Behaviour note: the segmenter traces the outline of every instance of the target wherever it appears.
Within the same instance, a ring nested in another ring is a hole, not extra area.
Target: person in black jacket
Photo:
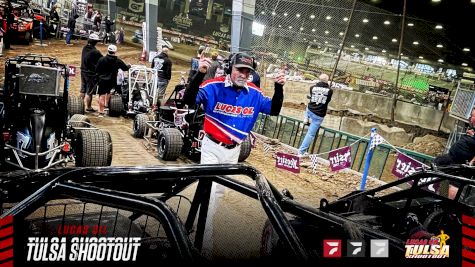
[[[76,19],[80,16],[78,15],[77,14],[72,17],[69,18],[67,26],[68,26],[69,30],[66,36],[66,44],[68,45],[72,45],[70,41],[75,31],[76,23]]]
[[[117,75],[119,69],[126,71],[130,69],[130,65],[126,65],[123,61],[116,56],[117,48],[115,45],[108,45],[108,54],[100,59],[97,64],[96,68],[96,72],[99,77],[98,89],[99,99],[98,103],[99,105],[99,117],[103,117],[106,111],[108,113],[108,105],[110,94],[111,89],[115,88],[117,84]]]
[[[307,107],[306,116],[311,119],[311,123],[309,127],[306,135],[299,149],[299,155],[302,155],[306,153],[320,127],[327,112],[328,105],[331,100],[333,92],[328,83],[330,77],[326,74],[321,74],[319,77],[319,82],[315,85],[310,88],[310,101]]]
[[[165,94],[166,89],[171,78],[172,64],[171,60],[168,57],[168,52],[169,52],[168,48],[163,48],[162,52],[160,54],[153,58],[151,68],[157,70],[157,79],[158,95],[158,99],[162,99]]]
[[[110,43],[112,39],[116,40],[113,38],[111,38],[112,32],[112,25],[114,25],[115,21],[116,20],[111,20],[110,16],[106,16],[105,23],[105,32],[106,32],[104,36],[103,43],[106,44]]]
[[[81,99],[84,99],[85,106],[87,111],[91,112],[96,111],[91,107],[92,99],[92,95],[95,94],[95,89],[97,85],[96,67],[100,58],[102,58],[102,55],[99,50],[96,49],[96,45],[100,40],[99,36],[94,33],[89,35],[88,42],[83,48],[82,52],[81,61],[81,88],[80,93]]]

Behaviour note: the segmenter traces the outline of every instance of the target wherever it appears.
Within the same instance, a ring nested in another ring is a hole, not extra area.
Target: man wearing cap
[[[96,45],[100,40],[99,36],[93,33],[89,35],[87,44],[83,47],[81,59],[81,86],[80,95],[84,102],[86,110],[90,112],[96,111],[91,107],[92,100],[92,96],[95,92],[95,89],[97,84],[96,71],[96,67],[98,62],[101,57],[102,59],[102,54],[96,49]]]
[[[194,76],[185,93],[184,100],[189,106],[202,105],[205,114],[204,125],[204,135],[201,145],[201,164],[221,164],[228,163],[233,164],[238,163],[241,142],[247,138],[260,113],[275,115],[279,115],[283,101],[283,86],[285,82],[285,75],[279,74],[275,79],[275,90],[272,98],[266,97],[258,87],[248,81],[251,70],[255,67],[254,58],[244,53],[237,53],[230,56],[225,68],[226,75],[218,78],[208,80],[199,85],[202,81],[212,62],[209,58],[202,58],[199,64],[198,73]],[[212,185],[203,246],[204,253],[212,253],[212,221],[220,199],[224,194],[224,187],[214,183]]]
[[[157,56],[153,58],[151,68],[157,70],[157,79],[158,95],[158,99],[162,99],[165,94],[166,89],[170,79],[171,79],[172,63],[168,56],[168,52],[169,52],[168,48],[163,48],[161,53],[157,55]]]
[[[199,86],[211,64],[211,60],[207,58],[201,59],[197,73],[190,84],[185,94],[185,103],[189,105],[203,105],[205,115],[204,130],[206,134],[202,142],[201,155],[201,163],[237,163],[239,155],[241,142],[246,139],[254,125],[259,113],[278,115],[281,109],[283,100],[283,86],[285,82],[285,77],[282,73],[275,78],[275,92],[273,98],[266,97],[258,87],[248,82],[249,76],[255,65],[253,58],[245,53],[237,53],[230,56],[226,76],[208,80]]]
[[[115,88],[117,84],[117,76],[119,68],[120,70],[127,71],[131,66],[126,64],[116,56],[117,48],[115,45],[109,45],[107,55],[101,58],[98,62],[96,69],[96,71],[99,77],[98,89],[99,99],[99,117],[103,117],[108,110],[108,105],[110,94],[111,89]]]

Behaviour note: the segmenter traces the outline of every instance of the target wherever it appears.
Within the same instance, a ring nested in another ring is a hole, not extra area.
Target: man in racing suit
[[[259,113],[274,115],[279,115],[283,101],[283,86],[285,82],[285,77],[282,72],[275,79],[275,90],[272,98],[266,97],[258,87],[248,82],[249,74],[255,67],[254,59],[249,55],[242,53],[231,54],[227,64],[225,76],[207,80],[199,86],[211,64],[211,58],[200,58],[198,71],[192,79],[185,93],[184,100],[190,106],[196,104],[198,108],[201,104],[205,113],[204,128],[205,135],[202,141],[201,150],[201,164],[220,164],[227,163],[234,164],[238,162],[241,142],[247,138],[258,117]],[[212,222],[219,200],[224,194],[224,187],[213,182],[211,190],[203,247],[203,251],[209,255],[212,255]]]

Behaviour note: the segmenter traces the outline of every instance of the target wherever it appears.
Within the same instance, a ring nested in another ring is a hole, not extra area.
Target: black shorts
[[[95,77],[90,76],[81,74],[81,88],[80,92],[88,95],[92,95],[96,93],[97,83],[97,78]]]
[[[100,80],[98,84],[98,93],[99,95],[103,95],[109,93],[116,85],[113,83],[112,83],[109,81]]]

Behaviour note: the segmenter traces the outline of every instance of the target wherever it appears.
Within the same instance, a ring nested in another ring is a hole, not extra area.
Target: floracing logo
[[[449,250],[450,246],[446,244],[446,241],[450,239],[449,235],[445,234],[442,229],[440,235],[434,236],[430,239],[408,239],[405,246],[406,250],[405,257],[408,258],[449,258]]]

